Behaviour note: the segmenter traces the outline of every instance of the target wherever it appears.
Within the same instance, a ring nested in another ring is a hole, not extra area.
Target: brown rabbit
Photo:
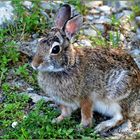
[[[81,108],[81,125],[84,127],[92,126],[93,111],[96,111],[110,117],[112,119],[102,122],[95,127],[95,132],[106,131],[122,123],[127,119],[130,119],[140,121],[140,71],[134,61],[129,55],[122,51],[110,49],[100,48],[89,48],[85,47],[81,48],[75,48],[70,42],[71,39],[76,33],[80,28],[82,24],[82,17],[78,15],[71,18],[71,7],[65,3],[60,9],[57,14],[55,22],[55,26],[50,31],[40,42],[36,53],[34,57],[32,62],[32,66],[34,69],[39,71],[38,76],[38,81],[40,86],[44,91],[46,95],[51,97],[56,103],[60,104],[61,110],[62,112],[60,116],[53,120],[53,122],[60,122],[66,117],[70,116],[72,111],[78,108]]]

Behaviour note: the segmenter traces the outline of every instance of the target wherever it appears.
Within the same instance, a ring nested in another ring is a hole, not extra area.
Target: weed
[[[42,15],[40,9],[42,8],[38,5],[40,4],[40,0],[33,1],[33,7],[29,10],[28,10],[24,7],[22,3],[24,1],[20,0],[13,0],[12,2],[15,8],[15,13],[16,13],[18,18],[16,18],[15,25],[16,32],[21,33],[20,39],[21,38],[25,39],[24,38],[25,35],[30,33],[31,34],[35,32],[36,32],[40,33],[46,29],[47,29],[47,25],[48,25],[44,16]]]
[[[17,68],[15,73],[18,75],[25,77],[26,77],[30,74],[29,73],[27,69],[28,64],[27,63],[23,65],[18,67],[19,68]]]
[[[61,139],[65,138],[69,139],[80,138],[94,138],[98,139],[99,138],[95,133],[94,134],[92,129],[88,129],[82,132],[78,131],[77,129],[77,125],[79,122],[74,121],[74,118],[70,118],[57,125],[51,124],[51,120],[58,115],[59,112],[53,109],[48,107],[48,103],[47,105],[44,100],[40,100],[36,105],[33,110],[29,113],[27,117],[23,119],[23,117],[25,114],[24,112],[20,112],[28,105],[29,98],[24,95],[19,95],[13,94],[13,97],[11,94],[8,98],[5,102],[6,102],[6,104],[2,111],[0,115],[0,120],[2,120],[2,128],[4,124],[6,127],[3,133],[6,134],[0,137],[6,139],[4,138],[13,139],[13,138],[20,139],[42,139],[47,138],[45,139],[54,138]],[[14,128],[10,127],[12,122],[14,122],[14,121],[18,122],[18,125]]]

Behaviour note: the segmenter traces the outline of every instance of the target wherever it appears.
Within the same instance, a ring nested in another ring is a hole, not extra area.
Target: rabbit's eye
[[[56,54],[60,52],[60,47],[61,46],[57,45],[52,48],[52,52],[50,53]]]

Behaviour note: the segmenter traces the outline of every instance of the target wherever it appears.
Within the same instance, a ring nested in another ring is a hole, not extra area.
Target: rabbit
[[[106,132],[111,129],[122,124],[124,122],[129,119],[131,119],[138,122],[140,119],[140,71],[138,67],[135,63],[132,57],[124,51],[119,49],[104,48],[98,47],[94,48],[90,47],[74,47],[71,42],[73,38],[80,29],[82,25],[83,19],[81,15],[76,15],[73,17],[71,17],[71,6],[65,3],[58,11],[55,20],[54,26],[40,41],[38,46],[37,51],[31,63],[33,68],[38,71],[38,82],[40,87],[45,93],[45,95],[51,97],[56,103],[60,105],[61,113],[58,117],[52,120],[53,123],[57,123],[61,122],[64,118],[69,117],[73,111],[80,107],[81,111],[81,122],[80,126],[84,128],[88,127],[92,127],[93,111],[96,111],[106,116],[110,116],[110,119],[102,122],[95,126],[95,132]]]

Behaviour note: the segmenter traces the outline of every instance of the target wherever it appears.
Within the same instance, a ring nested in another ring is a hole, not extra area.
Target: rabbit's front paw
[[[63,114],[62,116],[61,114],[59,117],[53,119],[52,122],[53,123],[60,123],[64,118]]]
[[[84,128],[91,127],[92,127],[92,118],[90,118],[86,120],[82,120],[80,124],[80,126]]]

